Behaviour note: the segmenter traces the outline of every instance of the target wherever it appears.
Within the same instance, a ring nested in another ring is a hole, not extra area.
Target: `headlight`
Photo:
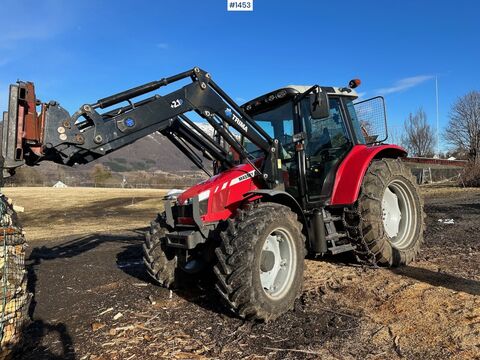
[[[186,190],[176,189],[172,189],[165,195],[164,199],[167,200],[177,200],[178,196],[184,192]]]
[[[205,215],[208,211],[208,202],[210,194],[210,190],[207,190],[202,192],[198,195],[199,205],[199,211],[201,215]]]
[[[208,210],[208,199],[206,199],[204,200],[199,202],[199,211],[200,215],[204,215],[207,214]]]

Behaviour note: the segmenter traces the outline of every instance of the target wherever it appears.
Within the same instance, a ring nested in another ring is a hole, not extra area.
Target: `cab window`
[[[278,139],[282,146],[283,158],[291,157],[292,154],[288,153],[294,150],[293,137],[294,131],[293,108],[292,102],[289,101],[281,105],[270,110],[253,115],[252,117],[259,126],[272,138]],[[248,139],[244,138],[243,143],[246,149],[254,158],[261,154],[257,146],[250,142]]]
[[[361,144],[365,144],[366,142],[364,134],[364,131],[362,131],[361,125],[356,112],[354,104],[352,100],[347,100],[346,103],[346,107],[351,119],[352,126],[355,133],[355,137],[357,138],[357,142]]]

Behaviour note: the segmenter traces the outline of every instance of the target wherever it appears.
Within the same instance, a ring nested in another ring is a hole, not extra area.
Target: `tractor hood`
[[[198,196],[200,201],[210,197],[210,195],[223,191],[245,180],[251,179],[254,174],[254,168],[249,164],[240,164],[233,168],[227,170],[208,179],[189,188],[178,196],[178,203],[183,204],[193,197]],[[210,191],[210,194],[205,194]]]
[[[231,216],[233,212],[233,208],[238,208],[238,202],[243,201],[245,194],[259,188],[258,180],[254,178],[255,172],[254,168],[249,164],[240,164],[235,167],[225,171],[206,180],[188,189],[178,196],[178,205],[185,205],[192,201],[195,196],[198,196],[200,203],[207,200],[206,212],[202,214],[202,221],[214,221],[223,220]]]

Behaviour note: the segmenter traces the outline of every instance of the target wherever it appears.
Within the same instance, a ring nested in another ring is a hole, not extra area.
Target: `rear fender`
[[[365,174],[372,160],[379,158],[392,158],[405,157],[407,154],[406,150],[396,145],[379,145],[375,146],[355,145],[337,169],[330,205],[348,205],[352,204],[357,200],[362,182]]]

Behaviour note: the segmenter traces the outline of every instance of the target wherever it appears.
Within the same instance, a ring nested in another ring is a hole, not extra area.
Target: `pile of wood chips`
[[[156,316],[149,317],[144,314],[128,312],[124,316],[132,321],[111,324],[99,322],[92,323],[92,331],[96,333],[96,338],[102,340],[102,347],[109,356],[101,355],[88,354],[80,358],[84,360],[114,360],[140,358],[147,354],[153,358],[164,359],[181,359],[204,360],[210,358],[205,355],[211,348],[215,344],[204,344],[200,341],[194,338],[180,329],[169,329],[156,321]]]

